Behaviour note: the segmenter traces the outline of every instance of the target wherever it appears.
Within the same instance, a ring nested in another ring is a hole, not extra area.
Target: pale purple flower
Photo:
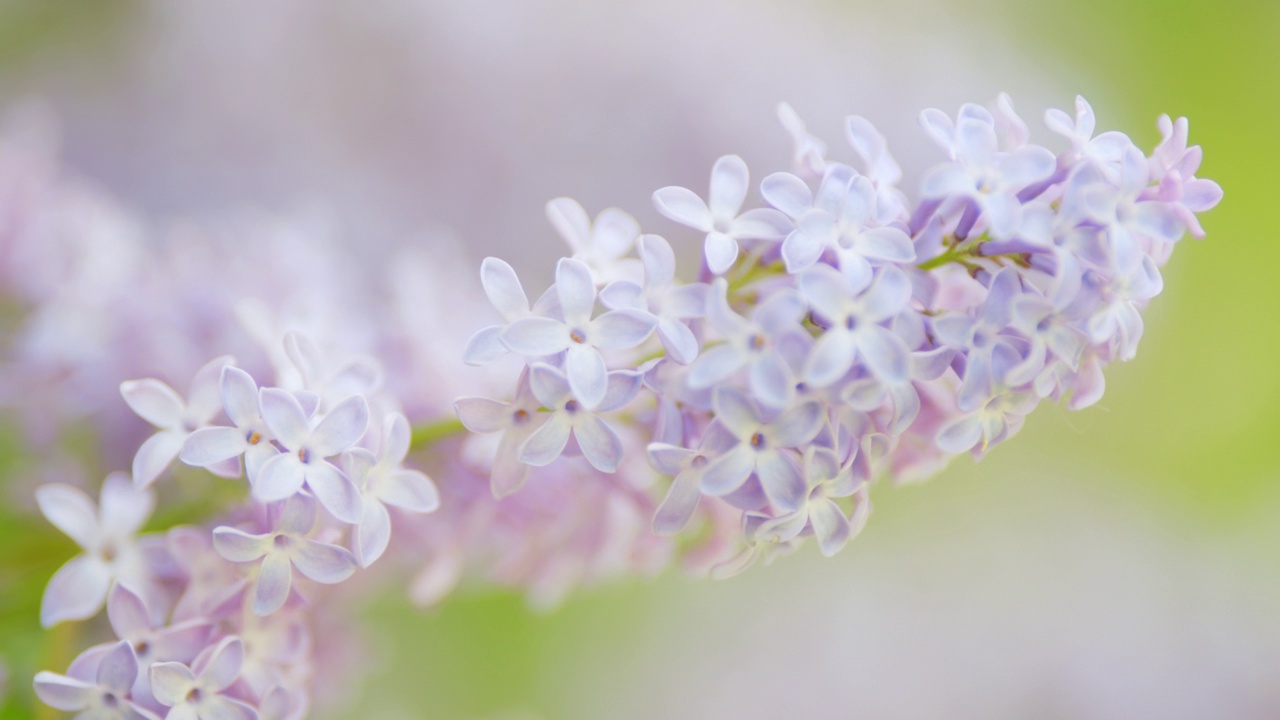
[[[1176,243],[1185,229],[1179,215],[1172,207],[1158,200],[1145,200],[1142,195],[1148,187],[1148,171],[1146,159],[1136,147],[1130,147],[1122,155],[1117,188],[1105,182],[1090,183],[1082,192],[1082,200],[1091,219],[1105,229],[1110,257],[1118,273],[1127,274],[1137,270],[1144,252],[1143,239],[1148,238],[1164,243]]]
[[[35,692],[42,702],[58,710],[76,712],[78,720],[159,720],[155,714],[134,702],[130,694],[139,674],[139,664],[130,643],[122,641],[114,645],[99,661],[92,681],[45,671],[38,672],[34,679]]]
[[[710,388],[726,380],[746,367],[748,374],[748,384],[753,396],[768,407],[778,409],[788,406],[795,396],[795,377],[789,365],[777,348],[777,343],[787,335],[803,332],[799,324],[807,309],[801,294],[789,289],[776,291],[753,309],[749,320],[738,315],[729,305],[727,283],[720,277],[713,284],[708,295],[707,321],[723,339],[721,343],[707,347],[691,367],[688,377],[688,385],[694,389]]]
[[[1067,138],[1072,145],[1068,160],[1092,163],[1112,181],[1118,178],[1118,167],[1125,151],[1133,145],[1128,136],[1118,131],[1105,132],[1095,137],[1096,119],[1091,105],[1081,96],[1075,98],[1075,115],[1074,120],[1062,110],[1050,109],[1046,111],[1044,120],[1047,127],[1054,132]]]
[[[869,121],[859,116],[849,116],[846,120],[846,139],[857,154],[861,157],[865,169],[863,173],[876,189],[877,206],[873,215],[878,225],[886,225],[895,220],[907,220],[908,201],[904,193],[895,186],[902,178],[901,168],[889,152],[885,139]]]
[[[755,530],[754,537],[760,541],[783,542],[796,538],[807,529],[813,533],[824,556],[832,556],[860,531],[866,520],[870,506],[865,483],[855,478],[850,463],[842,464],[834,451],[826,448],[810,447],[805,451],[804,462],[805,477],[809,490],[801,506],[794,511],[764,522]],[[852,517],[847,516],[835,499],[856,495]]]
[[[339,361],[323,352],[309,336],[292,330],[284,335],[284,345],[287,355],[297,370],[303,385],[296,389],[309,391],[320,399],[320,409],[327,412],[343,401],[353,396],[365,396],[375,392],[381,387],[384,379],[384,370],[376,360],[367,356],[355,356]]]
[[[860,359],[875,376],[889,383],[902,383],[909,377],[909,349],[899,336],[881,324],[906,309],[912,294],[910,282],[904,273],[895,266],[886,266],[876,277],[858,285],[851,285],[848,278],[827,265],[815,265],[799,277],[799,287],[815,314],[825,321],[826,327],[810,352],[804,371],[804,381],[819,387],[829,386],[841,380]]]
[[[922,194],[925,199],[964,198],[973,203],[987,220],[992,235],[999,239],[1008,238],[1020,225],[1021,204],[1018,194],[1027,187],[1049,178],[1055,170],[1057,160],[1047,149],[1037,146],[1027,146],[1007,153],[998,151],[994,118],[986,110],[976,106],[965,106],[955,124],[938,111],[926,112],[921,120],[943,147],[951,152],[954,162],[937,165],[927,173],[922,182]]]
[[[691,363],[698,355],[699,343],[686,321],[705,316],[708,286],[702,283],[675,284],[675,255],[666,240],[656,235],[642,235],[639,242],[639,253],[644,269],[644,286],[624,280],[609,285],[601,293],[602,302],[612,309],[629,309],[647,311],[657,318],[656,332],[670,358],[682,364]]]
[[[700,488],[705,494],[723,496],[738,491],[754,473],[771,505],[784,512],[796,510],[802,503],[807,489],[794,452],[814,438],[826,420],[822,405],[815,401],[804,401],[767,421],[754,401],[743,393],[731,387],[718,387],[713,396],[715,419],[739,442],[736,446],[710,463],[701,475]]]
[[[608,373],[606,393],[596,407],[590,409],[577,400],[564,373],[549,365],[539,363],[531,366],[529,377],[531,390],[542,406],[550,411],[548,418],[523,443],[519,452],[520,461],[533,466],[548,465],[563,453],[571,436],[575,439],[583,455],[591,465],[602,472],[611,473],[617,470],[623,454],[622,443],[614,429],[597,414],[619,408],[631,401],[639,390],[641,379],[639,373],[626,371]]]
[[[640,226],[632,216],[617,208],[608,208],[600,212],[593,223],[580,203],[570,198],[562,197],[547,202],[546,214],[552,225],[571,248],[573,258],[582,262],[590,269],[597,284],[601,285],[618,280],[630,280],[638,277],[639,267],[634,259],[625,257],[632,249],[640,233]]]
[[[85,552],[67,562],[54,574],[45,590],[41,607],[41,624],[49,627],[65,620],[78,620],[93,616],[101,609],[113,581],[121,580],[139,588],[151,588],[152,581],[147,558],[134,536],[150,516],[155,504],[154,494],[149,490],[135,487],[122,472],[107,477],[102,485],[99,507],[81,490],[67,485],[49,483],[36,489],[36,498],[41,511],[50,522],[74,540]]]
[[[513,268],[506,262],[494,257],[484,258],[481,267],[481,278],[483,289],[490,302],[503,318],[504,324],[489,326],[475,333],[468,342],[463,353],[464,362],[470,365],[480,365],[488,363],[509,352],[501,337],[506,325],[529,315],[530,306],[526,295]]]
[[[811,208],[798,217],[796,230],[787,236],[782,245],[782,253],[788,272],[799,273],[813,266],[825,252],[833,252],[843,273],[853,282],[859,282],[871,274],[873,264],[913,262],[916,256],[911,239],[899,226],[877,226],[878,197],[876,189],[868,178],[853,173],[852,169],[844,166],[830,166]],[[802,203],[809,188],[774,174],[768,197],[772,203],[783,192],[797,194],[789,202]],[[781,183],[789,183],[791,187],[784,190]]]
[[[510,350],[528,358],[549,357],[563,352],[565,373],[574,396],[583,407],[590,409],[600,404],[605,396],[608,383],[608,369],[600,350],[633,348],[643,342],[654,331],[657,321],[650,313],[634,310],[612,310],[592,319],[596,301],[596,292],[590,272],[586,265],[576,260],[564,258],[557,265],[555,290],[560,304],[561,318],[525,317],[510,324],[502,333],[502,340]]]
[[[995,275],[991,282],[988,296],[978,317],[955,313],[934,317],[932,325],[935,333],[941,343],[964,353],[965,362],[962,383],[957,396],[958,407],[965,412],[974,410],[988,401],[996,394],[1007,373],[1022,358],[1011,339],[1001,333],[1010,326],[1013,301],[1021,294],[1019,274],[1012,269],[1006,268]]]
[[[706,233],[704,252],[708,270],[717,275],[723,274],[737,261],[740,240],[780,240],[790,231],[790,222],[775,210],[764,208],[755,209],[739,214],[749,188],[748,169],[743,159],[733,154],[718,158],[712,169],[708,201],[704,202],[696,193],[684,187],[670,186],[659,189],[653,196],[655,208],[669,219]]]
[[[937,445],[946,452],[956,455],[970,450],[979,455],[984,454],[993,446],[1012,436],[1021,426],[1026,415],[1032,411],[1040,399],[1032,392],[1012,391],[1002,388],[1000,392],[996,392],[977,409],[959,416],[939,430],[935,438]]]
[[[191,662],[208,643],[213,627],[207,620],[195,619],[164,626],[156,623],[152,612],[142,597],[128,588],[123,582],[117,582],[113,588],[107,601],[107,614],[110,625],[117,638],[130,644],[140,665],[145,668],[158,661]],[[134,695],[139,696],[139,687],[135,686]],[[146,679],[140,675],[140,680]]]
[[[200,467],[214,466],[243,455],[246,474],[251,483],[256,481],[261,466],[280,451],[272,444],[272,437],[262,416],[259,399],[261,393],[256,383],[248,373],[233,366],[225,366],[222,372],[220,387],[223,407],[234,427],[219,426],[203,428],[193,433],[185,440],[179,457],[185,463]]]
[[[1144,255],[1138,268],[1130,274],[1113,278],[1107,278],[1093,271],[1086,272],[1084,276],[1084,293],[1094,294],[1100,301],[1100,306],[1088,318],[1085,328],[1091,342],[1099,346],[1112,346],[1118,359],[1130,361],[1136,354],[1137,346],[1143,333],[1144,326],[1140,311],[1145,302],[1160,293],[1163,288],[1163,280],[1153,261]]]
[[[398,413],[387,416],[384,424],[384,433],[379,457],[361,447],[350,450],[343,454],[343,466],[349,478],[359,486],[363,500],[363,514],[356,528],[354,551],[362,567],[368,567],[384,553],[390,539],[391,520],[386,507],[392,506],[415,513],[429,513],[438,509],[440,502],[438,490],[430,478],[422,472],[403,467],[403,462],[408,453],[411,439],[411,429],[406,418]]]
[[[165,720],[258,720],[258,713],[250,704],[225,694],[240,676],[244,653],[243,645],[238,637],[232,636],[224,639],[199,657],[192,667],[176,662],[155,663],[150,667],[150,674],[153,692],[159,703],[170,708]]]
[[[305,484],[330,513],[339,520],[353,524],[359,522],[361,515],[361,499],[358,489],[339,469],[326,460],[354,446],[364,434],[369,424],[368,404],[363,396],[353,395],[342,401],[312,427],[306,412],[293,394],[274,388],[265,388],[259,393],[262,417],[271,433],[284,450],[263,463],[253,486],[254,496],[262,502],[280,501],[297,494]]]
[[[653,531],[660,535],[676,535],[687,526],[698,506],[701,496],[700,486],[702,475],[713,460],[733,448],[738,441],[723,425],[713,422],[703,434],[696,450],[659,442],[650,443],[646,450],[650,465],[657,471],[673,478],[666,494],[656,510],[652,522]]]
[[[222,407],[218,386],[222,368],[235,362],[229,355],[215,359],[201,368],[194,378],[186,401],[166,384],[156,379],[131,380],[121,383],[120,392],[132,410],[160,430],[145,442],[136,453],[132,466],[133,481],[141,487],[149,486],[178,455],[190,434],[210,423]],[[238,467],[234,472],[215,464],[210,466],[211,470],[232,476],[238,475]]]
[[[827,149],[825,143],[808,132],[804,123],[794,109],[787,103],[783,102],[777,106],[776,113],[780,122],[792,141],[793,151],[793,168],[795,173],[807,179],[816,179],[821,177],[825,169],[826,163],[825,157]]]
[[[519,460],[520,449],[528,438],[550,416],[537,412],[541,406],[529,387],[527,368],[517,383],[515,397],[511,403],[476,397],[459,398],[455,403],[455,412],[466,428],[475,433],[502,433],[491,468],[491,489],[494,497],[501,498],[523,487],[529,466]]]
[[[324,584],[338,583],[350,577],[359,564],[356,558],[344,548],[310,539],[308,535],[316,523],[316,503],[305,495],[294,495],[284,502],[272,533],[255,535],[227,526],[216,528],[213,533],[213,544],[218,553],[231,562],[246,563],[261,560],[259,572],[253,584],[253,611],[260,616],[271,615],[284,606],[292,587],[292,572],[295,568],[309,579]]]

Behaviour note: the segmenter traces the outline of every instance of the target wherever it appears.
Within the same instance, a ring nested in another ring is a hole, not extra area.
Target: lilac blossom
[[[865,522],[870,507],[865,485],[854,477],[851,464],[842,464],[835,452],[829,449],[811,446],[804,454],[804,472],[809,491],[802,505],[792,512],[783,514],[761,524],[754,534],[757,539],[770,542],[780,542],[792,540],[808,529],[816,536],[821,553],[828,557],[832,556],[860,531]],[[848,517],[836,499],[855,496],[853,517]]]
[[[707,348],[690,369],[688,384],[693,389],[711,388],[746,368],[752,395],[771,409],[786,407],[794,399],[795,373],[779,349],[779,343],[788,336],[798,334],[806,306],[799,293],[792,290],[777,292],[753,309],[750,319],[741,317],[728,305],[728,283],[719,278],[712,286],[708,296],[707,323],[723,338],[723,342]]]
[[[564,353],[565,374],[576,400],[589,410],[603,402],[608,386],[608,368],[600,351],[606,349],[627,349],[637,346],[652,333],[658,321],[649,313],[626,309],[609,311],[593,319],[592,315],[596,302],[596,294],[590,272],[586,265],[572,259],[562,259],[557,266],[555,287],[562,318],[532,317],[522,318],[510,324],[502,334],[502,340],[512,351],[529,358],[539,358]]]
[[[639,241],[639,253],[644,269],[644,285],[623,280],[609,285],[601,294],[601,301],[612,309],[627,308],[649,312],[657,319],[656,332],[670,358],[682,364],[692,363],[699,351],[698,341],[687,322],[705,316],[707,286],[701,283],[675,284],[675,256],[668,242],[657,235],[643,235]]]
[[[355,553],[362,567],[368,567],[384,553],[390,541],[391,520],[386,507],[391,506],[415,513],[430,513],[438,509],[440,504],[439,492],[433,482],[425,473],[402,466],[409,451],[411,430],[406,418],[396,412],[384,420],[384,433],[379,457],[361,448],[351,449],[342,456],[345,473],[360,489],[363,500],[363,513],[356,530]]]
[[[258,720],[257,710],[247,703],[226,693],[239,677],[244,655],[244,648],[239,638],[232,636],[224,639],[201,656],[192,667],[176,662],[155,663],[149,669],[153,691],[157,700],[169,709],[165,720]]]
[[[179,457],[185,463],[199,467],[211,467],[243,455],[245,471],[250,482],[254,482],[262,465],[280,451],[271,443],[273,439],[262,415],[259,399],[260,390],[251,376],[239,368],[227,365],[222,371],[220,385],[223,407],[233,427],[218,426],[203,428],[194,432],[184,441]]]
[[[179,454],[187,438],[194,432],[210,423],[220,410],[218,383],[223,367],[233,364],[235,360],[228,355],[213,360],[196,373],[187,400],[183,400],[173,389],[159,380],[151,379],[125,381],[121,384],[120,391],[128,405],[141,417],[160,429],[140,447],[134,459],[132,472],[134,482],[143,487],[150,485]],[[210,469],[216,472],[228,472],[211,463]],[[236,469],[230,476],[239,474]]]
[[[92,680],[70,677],[46,671],[38,672],[34,679],[34,688],[41,701],[55,709],[77,713],[78,718],[102,720],[158,720],[158,716],[134,702],[131,693],[140,670],[138,661],[130,644],[122,641],[114,645],[100,660]]]
[[[701,476],[700,487],[707,494],[721,496],[739,490],[752,474],[757,478],[769,502],[782,511],[796,510],[803,500],[805,488],[794,451],[810,441],[819,431],[824,420],[821,404],[813,401],[805,401],[767,421],[761,411],[751,399],[735,389],[723,387],[717,390],[714,397],[714,407],[717,419],[738,442],[733,449],[711,462]]]
[[[490,477],[493,496],[500,498],[518,490],[524,483],[529,466],[519,460],[520,450],[524,443],[548,418],[547,414],[538,412],[541,405],[530,389],[527,370],[521,377],[512,402],[506,403],[486,398],[468,397],[458,399],[455,403],[455,411],[464,426],[473,433],[501,433],[492,462]]]
[[[573,251],[572,258],[587,265],[599,285],[618,280],[633,279],[639,269],[635,259],[625,257],[635,244],[641,228],[632,216],[617,208],[602,210],[593,223],[579,202],[562,196],[547,203],[546,212],[549,221]]]
[[[712,169],[708,199],[705,203],[697,194],[686,188],[671,185],[658,190],[653,195],[654,204],[658,211],[671,220],[706,233],[704,252],[707,267],[713,274],[720,275],[726,272],[738,258],[740,240],[779,240],[790,231],[790,222],[775,210],[767,208],[752,209],[739,214],[749,189],[749,170],[741,157],[728,155],[718,159]]]
[[[263,502],[274,502],[294,496],[306,485],[324,507],[338,519],[350,523],[360,522],[361,504],[359,491],[348,477],[326,459],[337,455],[353,446],[364,434],[369,422],[368,406],[364,397],[357,395],[347,397],[313,426],[299,400],[292,394],[276,388],[266,388],[259,393],[263,420],[284,451],[272,457],[262,465],[253,488],[255,496]]]
[[[570,438],[575,439],[582,454],[593,467],[602,472],[611,473],[616,471],[623,455],[623,446],[616,432],[598,413],[614,410],[630,402],[640,388],[640,378],[637,373],[618,371],[608,374],[606,393],[596,408],[589,408],[578,401],[572,392],[569,381],[562,372],[549,365],[535,363],[530,370],[530,386],[535,397],[549,412],[549,416],[523,443],[519,452],[519,461],[536,466],[547,465],[563,453]]]
[[[316,503],[304,495],[294,495],[284,502],[272,533],[255,535],[227,526],[216,528],[213,534],[214,547],[221,556],[232,562],[247,563],[261,560],[259,572],[253,584],[253,611],[262,616],[273,614],[285,605],[292,587],[292,572],[294,568],[311,580],[325,584],[341,582],[353,573],[359,562],[344,548],[314,540],[308,537],[316,522]]]
[[[36,490],[36,498],[41,511],[50,522],[75,541],[85,552],[70,560],[57,571],[46,588],[41,607],[41,624],[49,627],[65,620],[78,620],[93,616],[100,610],[114,581],[124,580],[140,588],[150,588],[152,581],[144,551],[135,536],[150,516],[155,504],[155,497],[151,491],[135,487],[123,473],[109,475],[101,488],[100,505],[96,506],[84,492],[74,487],[58,484],[43,485]]]
[[[1133,358],[1143,331],[1142,310],[1164,288],[1159,269],[1185,232],[1203,234],[1198,216],[1222,198],[1218,185],[1197,176],[1203,152],[1188,143],[1186,120],[1160,119],[1161,143],[1147,156],[1120,133],[1095,133],[1092,109],[1079,99],[1076,119],[1051,110],[1045,123],[1071,143],[1057,156],[1039,145],[1003,94],[991,109],[965,104],[956,118],[926,110],[922,125],[946,152],[912,205],[883,135],[857,115],[844,124],[854,163],[843,162],[784,105],[778,111],[795,150],[793,173],[766,174],[759,191],[771,208],[743,211],[750,188],[745,163],[732,154],[716,161],[707,202],[684,188],[662,188],[653,197],[663,215],[707,234],[703,266],[682,274],[671,246],[616,208],[592,218],[567,197],[548,203],[547,216],[572,250],[556,267],[556,283],[531,304],[512,266],[492,257],[481,264],[481,287],[501,319],[466,340],[476,302],[447,255],[425,255],[399,268],[392,313],[333,292],[349,269],[312,249],[309,232],[285,252],[265,252],[250,282],[209,291],[203,254],[187,257],[181,274],[137,244],[86,234],[82,243],[131,260],[103,270],[92,295],[113,298],[112,283],[157,284],[130,290],[148,309],[191,295],[183,313],[208,305],[227,320],[195,335],[173,329],[176,355],[204,358],[228,352],[275,373],[253,376],[222,355],[197,372],[187,400],[156,380],[131,381],[120,388],[129,406],[160,429],[135,455],[132,443],[107,444],[134,456],[134,477],[108,476],[99,508],[81,491],[55,483],[36,491],[40,510],[84,549],[50,579],[41,610],[44,625],[92,616],[105,604],[114,640],[85,650],[63,675],[37,675],[36,692],[50,705],[95,717],[299,718],[328,701],[312,694],[352,662],[314,622],[336,590],[295,587],[295,571],[323,586],[340,585],[385,556],[401,555],[424,564],[410,592],[418,603],[435,603],[469,581],[521,589],[538,607],[556,603],[575,587],[623,576],[655,573],[676,560],[721,578],[796,550],[811,536],[823,556],[845,547],[867,521],[873,482],[922,480],[960,453],[980,457],[1015,434],[1041,399],[1062,400],[1071,410],[1097,403],[1105,388],[1104,366]],[[146,488],[174,458],[231,477],[241,462],[250,490],[230,511],[152,537],[136,538],[155,501]],[[62,305],[23,295],[59,353],[85,344],[59,323],[95,303]],[[480,365],[508,355],[523,368],[509,391],[483,379],[455,402],[462,363]],[[120,367],[136,368],[151,346],[133,350]],[[308,264],[304,272],[274,264],[276,256]],[[441,485],[409,466],[427,461]]]

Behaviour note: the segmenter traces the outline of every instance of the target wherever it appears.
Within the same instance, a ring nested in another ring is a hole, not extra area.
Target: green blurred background
[[[1104,129],[1123,129],[1146,149],[1158,140],[1154,122],[1160,112],[1190,117],[1192,141],[1206,148],[1201,174],[1222,184],[1226,200],[1203,219],[1209,238],[1184,241],[1165,270],[1166,292],[1149,309],[1139,358],[1107,371],[1108,391],[1100,406],[1078,413],[1043,406],[1017,438],[977,465],[964,459],[926,485],[874,491],[875,512],[865,533],[839,557],[823,562],[813,549],[731,581],[715,584],[670,572],[655,581],[632,581],[580,593],[551,613],[534,613],[514,594],[472,590],[425,614],[392,593],[365,609],[375,663],[360,700],[333,712],[351,718],[511,718],[686,717],[789,715],[787,708],[830,707],[836,716],[1144,717],[1166,692],[1203,682],[1205,709],[1233,696],[1241,702],[1220,716],[1280,715],[1280,695],[1266,687],[1280,676],[1280,522],[1280,376],[1277,372],[1280,246],[1270,235],[1280,144],[1280,3],[1080,0],[1070,3],[912,0],[886,9],[831,2],[824,10],[833,25],[876,21],[910,45],[926,29],[970,33],[960,19],[980,28],[975,44],[998,35],[1005,47],[990,55],[991,96],[1001,87],[1011,50],[1052,73],[1045,83],[1090,97]],[[33,718],[30,672],[65,661],[68,630],[38,632],[37,609],[42,585],[74,547],[29,514],[30,502],[10,497],[0,505],[0,652],[9,666],[10,688],[0,718]],[[32,63],[94,47],[113,58],[137,7],[129,3],[8,1],[0,5],[0,76],[22,86]],[[0,470],[5,478],[31,477],[42,460],[25,455],[12,431],[0,434]],[[1042,109],[1024,101],[1018,107],[1034,128]]]

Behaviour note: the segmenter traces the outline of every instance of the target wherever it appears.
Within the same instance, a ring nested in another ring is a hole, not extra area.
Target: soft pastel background
[[[1103,128],[1122,129],[1150,148],[1159,112],[1190,116],[1192,141],[1206,147],[1202,175],[1222,183],[1227,199],[1205,218],[1208,240],[1184,242],[1166,270],[1166,293],[1151,306],[1140,357],[1110,371],[1102,405],[1078,414],[1042,407],[1019,437],[977,465],[964,460],[924,486],[878,488],[870,527],[840,557],[823,561],[813,549],[723,584],[668,575],[581,592],[553,613],[532,614],[518,596],[473,590],[424,615],[393,593],[362,610],[372,642],[362,693],[333,718],[955,717],[1275,717],[1280,715],[1280,403],[1279,244],[1271,238],[1280,101],[1280,5],[1262,2],[913,0],[880,7],[867,3],[652,2],[627,8],[582,0],[505,3],[281,3],[7,2],[0,3],[0,97],[45,97],[63,121],[66,163],[154,217],[205,216],[252,204],[274,210],[320,207],[367,244],[372,263],[385,248],[427,232],[458,238],[475,258],[499,252],[536,276],[559,248],[542,220],[541,202],[557,194],[577,195],[590,209],[616,203],[654,226],[647,193],[671,183],[700,187],[715,156],[737,151],[760,170],[785,163],[787,147],[771,116],[773,103],[786,98],[835,146],[842,116],[856,111],[878,123],[912,178],[936,156],[914,124],[915,112],[1009,92],[1033,125],[1047,103],[1068,108],[1076,91],[1092,99]],[[37,631],[38,592],[72,545],[29,514],[30,500],[8,492],[0,508],[0,652],[10,669],[1,718],[33,717],[29,674],[67,656],[66,631]],[[52,462],[25,453],[12,429],[0,435],[0,471],[10,487]]]

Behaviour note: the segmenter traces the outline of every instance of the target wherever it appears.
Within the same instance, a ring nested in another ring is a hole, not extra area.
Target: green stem
[[[438,421],[417,426],[412,429],[411,440],[411,449],[416,450],[421,450],[440,441],[462,433],[466,429],[458,418],[445,418]]]

